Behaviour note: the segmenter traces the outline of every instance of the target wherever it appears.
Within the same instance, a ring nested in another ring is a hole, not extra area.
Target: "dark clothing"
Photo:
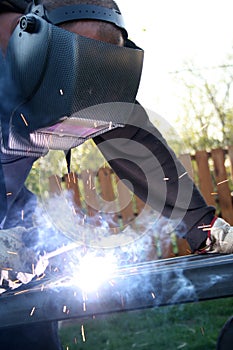
[[[4,154],[0,154],[3,170],[5,180],[5,184],[7,193],[7,214],[5,219],[2,224],[2,228],[6,229],[17,226],[22,226],[28,228],[33,226],[33,213],[35,209],[37,201],[36,197],[33,193],[28,190],[24,184],[34,162],[37,158],[29,157],[23,157]]]
[[[63,350],[58,336],[58,326],[57,322],[46,322],[42,323],[25,325],[22,325],[15,327],[3,329],[0,332],[0,348],[3,350]]]
[[[32,226],[32,214],[35,209],[36,203],[36,197],[26,188],[24,184],[34,162],[36,158],[28,157],[23,157],[8,155],[0,153],[0,220],[1,228],[10,228],[16,226],[23,226],[28,227]],[[45,323],[17,326],[0,330],[0,348],[6,350],[63,350],[58,335],[58,322]],[[6,91],[4,61],[0,51],[0,118],[10,109],[9,101],[6,101]]]
[[[185,232],[185,236],[188,241],[192,251],[197,250],[207,237],[207,232],[197,227],[210,224],[215,215],[215,208],[207,205],[199,191],[193,182],[187,174],[185,169],[165,140],[161,134],[149,120],[145,111],[140,105],[136,105],[129,124],[122,128],[115,129],[95,138],[94,141],[119,178],[128,180],[133,186],[134,191],[136,195],[165,217],[176,220],[181,218],[182,233],[177,226],[177,234],[183,235]],[[18,225],[23,225],[29,228],[32,224],[32,214],[36,204],[35,196],[25,188],[24,183],[36,158],[2,155],[2,160],[7,192],[12,194],[7,196],[8,206],[7,216],[3,228],[9,228]],[[22,220],[22,210],[24,210],[23,223]]]
[[[120,179],[125,179],[131,182],[133,186],[135,194],[144,201],[148,203],[154,209],[166,217],[173,219],[182,218],[185,225],[186,237],[193,251],[197,250],[207,237],[207,232],[197,227],[210,224],[214,218],[215,208],[208,206],[197,188],[189,176],[185,175],[186,171],[183,166],[160,133],[150,121],[144,109],[140,105],[136,105],[129,122],[130,124],[123,128],[115,129],[93,139],[109,163]]]
[[[192,250],[196,250],[206,240],[207,234],[197,227],[203,224],[210,224],[214,216],[215,208],[207,206],[200,193],[189,177],[185,174],[185,170],[158,130],[152,124],[141,106],[135,104],[135,109],[128,124],[123,128],[115,129],[95,138],[95,142],[119,178],[129,180],[133,186],[135,194],[157,211],[168,218],[173,219],[182,219],[186,229],[186,237]],[[6,185],[6,191],[2,180],[0,184],[1,198],[1,217],[5,216],[5,192],[7,192],[7,215],[2,227],[7,228],[20,225],[32,226],[32,214],[36,204],[35,197],[26,188],[24,183],[36,158],[1,155],[1,159]],[[57,322],[53,323],[23,326],[0,330],[0,342],[2,349],[17,350],[41,349],[46,350],[61,349],[57,334]],[[0,179],[3,177],[0,168]],[[22,209],[24,214],[22,219]]]
[[[6,192],[4,178],[3,173],[2,166],[0,163],[0,223],[4,218],[6,214]],[[4,64],[4,60],[0,50],[0,101],[4,98],[3,93],[3,88],[2,90],[1,86],[4,86],[3,75],[5,69]]]

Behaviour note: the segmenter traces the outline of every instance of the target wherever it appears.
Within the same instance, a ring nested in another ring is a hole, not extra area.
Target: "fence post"
[[[215,199],[213,195],[214,193],[214,189],[210,171],[208,161],[208,154],[207,152],[203,150],[204,151],[197,151],[195,155],[195,159],[197,164],[198,170],[198,174],[199,186],[200,190],[208,205],[212,205],[215,206],[216,204]]]
[[[225,158],[224,151],[221,149],[215,149],[211,152],[214,163],[214,167],[218,194],[222,217],[232,225],[233,225],[233,212],[231,195],[228,183],[229,179],[227,179],[227,175],[225,167]]]

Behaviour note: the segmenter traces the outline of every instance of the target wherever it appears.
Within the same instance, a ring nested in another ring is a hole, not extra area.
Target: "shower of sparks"
[[[81,327],[81,331],[82,337],[83,342],[87,341],[86,340],[84,328],[83,324]]]
[[[179,176],[179,179],[183,178],[183,177],[189,173],[185,172]]]
[[[218,183],[217,182],[217,186],[218,186],[225,183],[229,181],[228,179],[222,181]]]
[[[89,254],[80,259],[78,271],[75,272],[73,276],[73,281],[82,288],[83,292],[83,302],[85,303],[86,299],[85,292],[97,291],[98,289],[104,281],[111,280],[111,276],[115,273],[117,267],[116,258],[110,255],[110,256],[101,257]],[[83,303],[84,309],[86,307]]]
[[[23,121],[28,128],[28,123],[26,119],[22,113],[20,115]]]

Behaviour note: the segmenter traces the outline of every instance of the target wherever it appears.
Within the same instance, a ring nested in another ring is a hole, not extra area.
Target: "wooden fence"
[[[66,174],[62,179],[55,175],[51,176],[49,180],[50,192],[60,194],[63,188],[72,190],[73,201],[78,212],[80,207],[86,216],[93,217],[97,217],[105,203],[110,203],[111,221],[111,227],[113,234],[119,232],[119,228],[129,225],[136,229],[137,221],[136,219],[144,208],[150,216],[152,209],[147,206],[136,196],[131,193],[112,171],[109,167],[104,167],[99,169],[98,173],[88,170],[83,171],[79,174],[74,173]],[[217,214],[221,216],[231,224],[233,225],[233,210],[231,190],[232,185],[233,163],[233,146],[226,149],[215,149],[210,152],[204,151],[198,151],[193,155],[185,154],[180,156],[180,159],[189,174],[200,189],[207,203],[217,208]],[[171,236],[153,236],[153,245],[148,255],[148,259],[167,258],[191,254],[186,240],[176,237],[172,234]]]

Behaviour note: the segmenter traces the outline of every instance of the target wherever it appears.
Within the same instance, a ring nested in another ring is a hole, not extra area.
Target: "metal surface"
[[[159,306],[205,300],[223,297],[233,296],[233,255],[204,255],[202,256],[189,256],[148,262],[120,268],[111,279],[102,284],[98,291],[90,293],[85,293],[78,287],[57,279],[49,280],[45,278],[40,281],[35,281],[14,291],[2,294],[0,302],[0,327],[54,320],[91,317],[94,315],[148,308]]]

